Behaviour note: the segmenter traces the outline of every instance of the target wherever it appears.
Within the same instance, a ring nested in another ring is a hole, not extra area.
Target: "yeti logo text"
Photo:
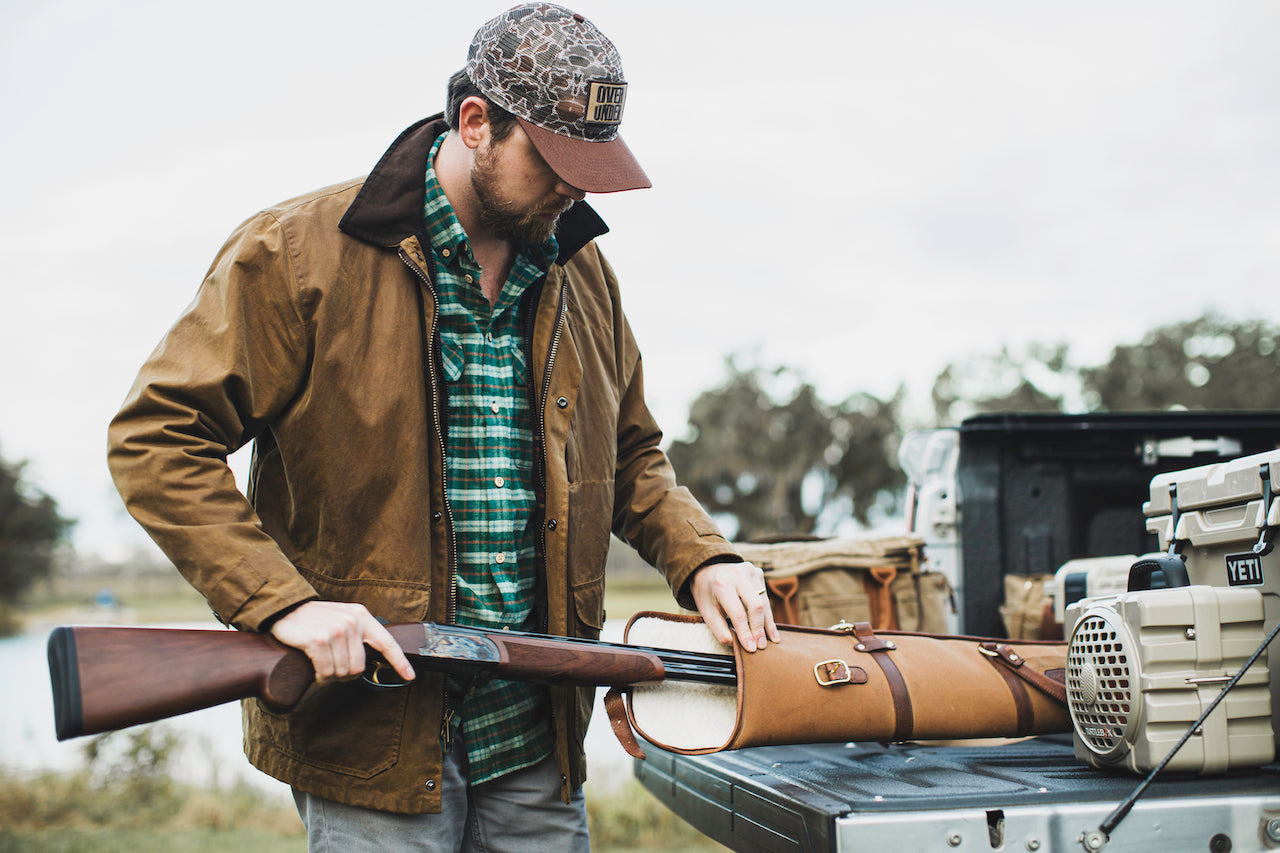
[[[588,100],[585,118],[586,123],[616,125],[621,123],[627,84],[621,83],[591,82],[588,86]]]
[[[1260,585],[1264,583],[1261,557],[1254,554],[1238,554],[1225,557],[1229,584],[1233,586],[1242,585]]]

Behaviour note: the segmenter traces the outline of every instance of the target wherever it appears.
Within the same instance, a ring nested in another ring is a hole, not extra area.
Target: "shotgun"
[[[274,712],[293,709],[316,680],[306,653],[285,645],[269,635],[228,630],[82,626],[55,628],[48,639],[48,652],[57,739],[64,740],[144,723],[254,696]],[[620,686],[674,679],[719,684],[736,684],[735,660],[730,656],[660,649],[515,631],[500,631],[424,622],[391,624],[385,626],[416,667],[427,671],[487,673],[501,678],[555,684]],[[382,658],[366,648],[370,660],[363,678],[374,687],[391,688],[405,685]]]

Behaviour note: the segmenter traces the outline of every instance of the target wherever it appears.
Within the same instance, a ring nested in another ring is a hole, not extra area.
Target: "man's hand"
[[[414,678],[414,670],[394,639],[363,605],[316,600],[304,603],[276,621],[269,632],[282,643],[305,652],[312,663],[319,683],[352,679],[363,673],[366,665],[365,644],[381,653],[401,677],[408,681]]]
[[[690,582],[690,590],[701,616],[716,638],[723,643],[730,643],[735,633],[740,643],[747,652],[765,648],[768,640],[779,642],[781,638],[774,621],[767,595],[763,572],[752,564],[744,562],[707,564],[696,570]]]

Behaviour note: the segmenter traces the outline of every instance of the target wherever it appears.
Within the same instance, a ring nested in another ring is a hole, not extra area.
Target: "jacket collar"
[[[415,123],[400,134],[367,177],[361,189],[339,223],[339,229],[351,236],[386,248],[395,248],[404,240],[422,231],[426,160],[434,140],[448,129],[441,113]],[[578,201],[562,216],[556,234],[560,249],[557,263],[562,265],[588,243],[608,231],[608,227],[593,209],[583,201]]]

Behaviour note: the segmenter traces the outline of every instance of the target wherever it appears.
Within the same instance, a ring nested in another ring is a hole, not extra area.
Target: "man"
[[[145,364],[110,432],[109,463],[127,506],[227,625],[265,632],[309,654],[321,685],[287,717],[245,703],[246,751],[254,766],[292,785],[314,849],[586,849],[583,741],[594,691],[415,673],[380,622],[430,620],[596,638],[603,623],[604,569],[611,529],[663,571],[682,605],[697,608],[717,636],[753,652],[778,639],[758,568],[742,562],[687,491],[677,486],[644,399],[640,356],[620,306],[614,275],[593,241],[606,227],[583,200],[585,194],[648,187],[648,179],[618,134],[627,90],[616,49],[588,20],[558,6],[532,2],[499,15],[476,32],[465,68],[450,83],[447,122],[437,115],[404,131],[366,179],[322,190],[263,212],[241,226],[218,254],[195,300]],[[365,667],[367,644],[411,682],[407,689],[380,691],[354,679]],[[236,489],[225,456],[254,440],[247,502]]]

